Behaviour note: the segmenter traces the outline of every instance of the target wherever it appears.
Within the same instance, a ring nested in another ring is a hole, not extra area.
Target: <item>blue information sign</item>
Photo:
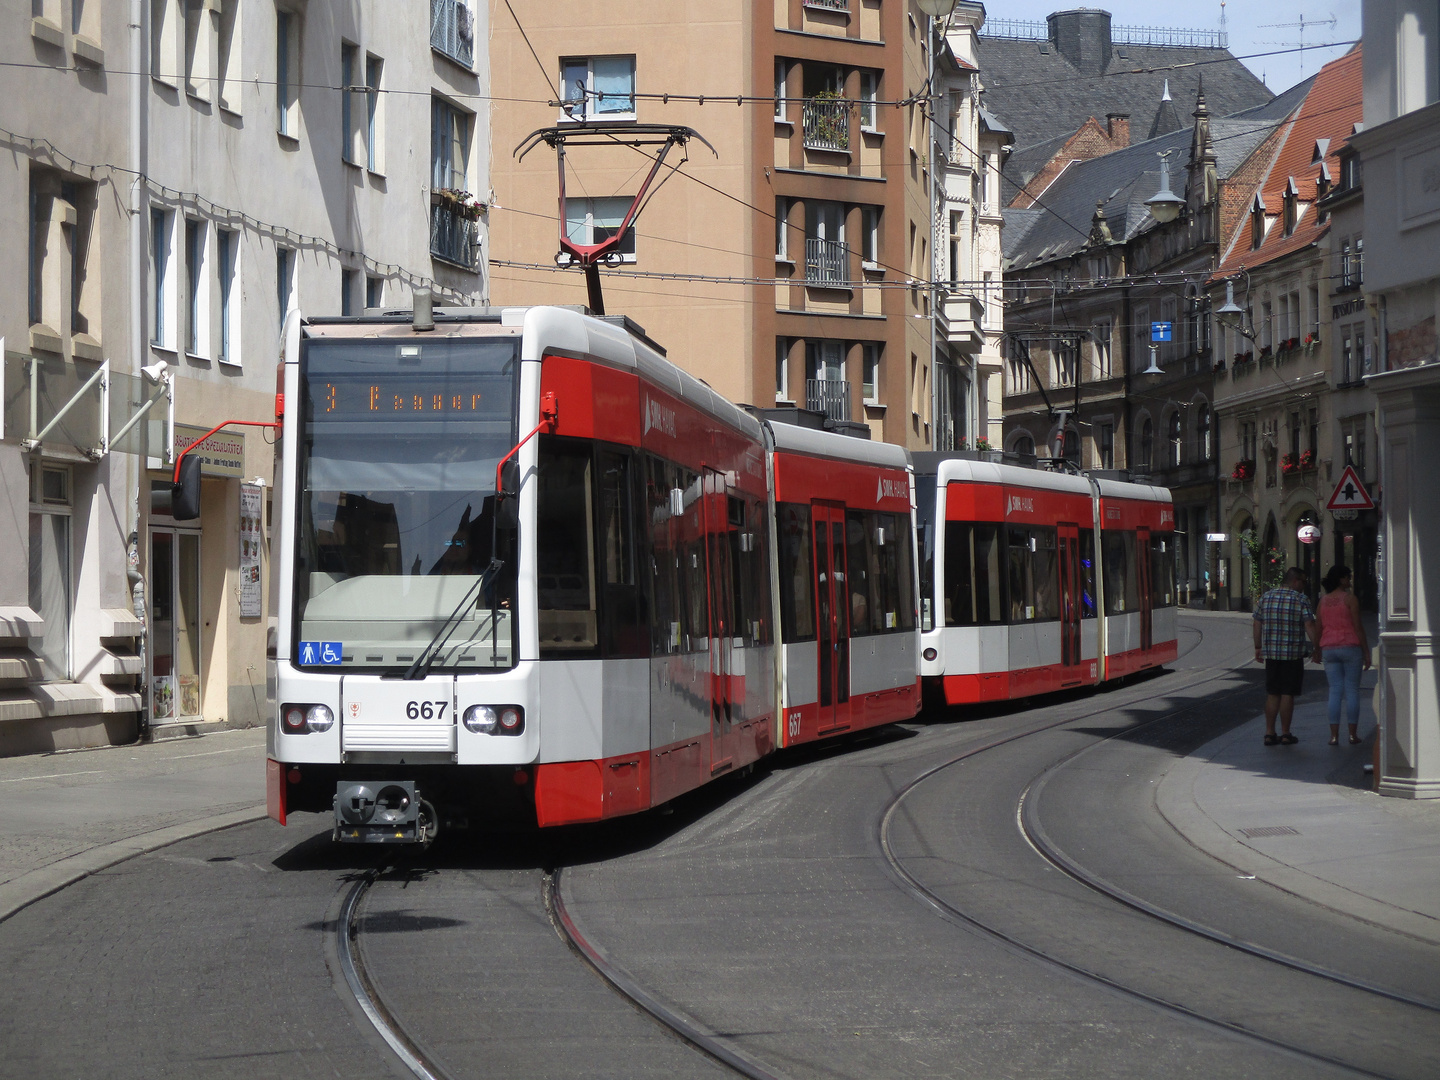
[[[1172,341],[1173,329],[1173,323],[1168,321],[1159,321],[1151,323],[1151,338],[1152,342],[1168,342]]]

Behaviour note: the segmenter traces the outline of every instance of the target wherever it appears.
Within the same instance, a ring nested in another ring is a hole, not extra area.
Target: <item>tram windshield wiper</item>
[[[463,613],[479,594],[493,582],[503,565],[503,560],[492,558],[489,564],[476,582],[464,595],[462,599],[403,676],[404,680],[424,679],[455,630],[463,620]],[[492,635],[495,629],[492,621]]]

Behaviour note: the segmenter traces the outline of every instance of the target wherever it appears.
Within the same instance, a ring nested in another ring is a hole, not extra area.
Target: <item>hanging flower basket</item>
[[[455,189],[440,188],[431,190],[431,205],[443,207],[456,216],[466,220],[476,221],[489,207],[477,197],[466,191]]]

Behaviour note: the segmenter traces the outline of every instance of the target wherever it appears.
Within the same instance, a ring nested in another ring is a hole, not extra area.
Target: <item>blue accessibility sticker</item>
[[[299,645],[299,663],[306,666],[317,665],[337,666],[341,664],[343,656],[343,643],[335,642],[301,641]]]

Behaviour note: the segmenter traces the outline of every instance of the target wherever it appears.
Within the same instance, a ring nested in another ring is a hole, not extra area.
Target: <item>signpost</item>
[[[1328,511],[1353,511],[1374,509],[1374,504],[1355,470],[1353,465],[1346,465],[1332,495],[1326,505]]]

